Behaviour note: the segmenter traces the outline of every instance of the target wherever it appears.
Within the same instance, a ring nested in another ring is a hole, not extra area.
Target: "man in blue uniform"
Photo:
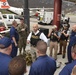
[[[16,56],[17,55],[18,45],[19,36],[16,28],[17,26],[17,22],[15,21],[13,21],[12,26],[10,30],[10,37],[12,41],[12,49],[11,56],[12,58]]]
[[[67,52],[68,58],[68,63],[71,63],[72,61],[71,52],[71,48],[74,42],[76,42],[76,26],[75,24],[72,28],[72,30],[69,43],[67,51],[68,53]],[[67,63],[66,62],[66,64],[67,64]]]
[[[10,39],[6,37],[2,37],[1,39],[0,37],[0,75],[9,75],[8,68],[9,62],[10,62],[12,58],[11,59],[10,54],[12,50],[12,46],[11,39]]]
[[[71,75],[72,70],[73,68],[76,64],[76,43],[72,46],[71,51],[71,53],[73,61],[65,66],[59,74],[60,75]]]
[[[49,58],[46,54],[47,49],[47,45],[44,41],[40,40],[42,41],[38,41],[36,48],[37,48],[37,52],[38,58],[37,59],[32,65],[30,69],[30,71],[29,75],[54,75],[54,73],[56,69],[56,63],[54,59],[50,57]]]

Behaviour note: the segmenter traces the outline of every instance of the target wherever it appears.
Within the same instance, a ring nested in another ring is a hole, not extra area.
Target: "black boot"
[[[65,58],[65,54],[64,55],[63,53],[62,58]]]

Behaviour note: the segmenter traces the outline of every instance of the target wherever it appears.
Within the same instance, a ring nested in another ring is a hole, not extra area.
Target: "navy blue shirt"
[[[76,32],[72,31],[71,33],[69,45],[72,46],[76,41]]]
[[[14,37],[15,37],[17,43],[19,39],[19,36],[17,30],[18,29],[16,29],[12,26],[10,30],[10,34],[11,40],[13,36]],[[12,41],[12,42],[13,42],[14,41]]]
[[[17,29],[14,29],[16,28],[12,26],[10,30],[10,37],[12,41],[12,49],[11,56],[12,58],[16,56],[17,54],[18,46],[15,46],[15,44],[13,40],[12,39],[13,36],[15,38],[17,43],[18,43],[19,37],[19,33],[18,35]]]
[[[12,58],[8,55],[4,54],[0,52],[0,75],[9,75],[8,68],[9,62],[10,62]]]
[[[71,63],[66,65],[59,74],[60,75],[71,75],[72,70],[73,68],[76,64],[76,60],[75,60]]]
[[[56,63],[54,59],[50,57],[49,57],[46,55],[44,56],[37,57],[39,58],[32,64],[29,75],[53,75],[56,69]]]

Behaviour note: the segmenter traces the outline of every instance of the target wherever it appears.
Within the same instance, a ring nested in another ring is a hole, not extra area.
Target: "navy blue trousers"
[[[17,48],[13,42],[12,47],[11,57],[14,58],[17,54],[18,46]]]
[[[71,51],[71,47],[73,46],[69,45],[68,46],[67,52],[68,62],[71,63],[72,61]]]

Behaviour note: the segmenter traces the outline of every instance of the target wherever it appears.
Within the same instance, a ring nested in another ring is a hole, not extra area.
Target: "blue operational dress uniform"
[[[73,68],[76,64],[76,60],[72,61],[74,62],[68,64],[63,68],[59,74],[60,75],[71,75],[72,70]]]
[[[9,62],[10,62],[12,58],[8,55],[4,54],[0,52],[0,75],[9,75],[8,68]]]
[[[11,60],[12,59],[10,55],[9,56],[11,49],[11,39],[10,39],[6,37],[2,37],[1,39],[0,37],[0,75],[9,75],[8,68],[9,63]],[[10,46],[10,49],[8,51],[8,47]],[[3,50],[4,50],[4,51],[3,52]]]
[[[68,55],[67,53],[68,57],[68,62],[71,63],[72,62],[71,49],[72,45],[76,42],[76,32],[72,31],[71,33],[70,40],[67,51]]]
[[[36,61],[32,64],[29,75],[54,75],[54,73],[56,69],[56,63],[54,59],[50,57],[49,57],[46,55],[38,57]]]
[[[18,43],[19,37],[17,30],[18,29],[16,29],[12,26],[10,30],[10,37],[12,41],[12,49],[11,56],[12,58],[16,56],[17,54],[18,47],[16,47],[12,39],[12,37],[15,37],[17,43]]]

